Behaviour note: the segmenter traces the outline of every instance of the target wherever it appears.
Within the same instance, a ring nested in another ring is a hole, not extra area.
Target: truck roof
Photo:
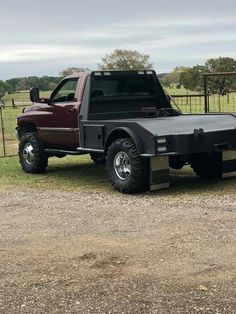
[[[90,76],[91,73],[87,72],[76,72],[66,77],[65,78],[65,79],[74,78],[82,77],[86,77]]]
[[[66,77],[66,79],[69,78],[85,77],[92,76],[99,76],[120,75],[125,75],[125,76],[137,74],[140,75],[156,75],[156,72],[153,70],[102,70],[104,71],[96,70],[98,71],[86,72],[76,72]]]

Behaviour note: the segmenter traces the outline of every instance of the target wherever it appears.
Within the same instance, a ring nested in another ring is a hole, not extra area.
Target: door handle
[[[69,109],[68,108],[67,113],[72,113],[73,111],[73,109]]]

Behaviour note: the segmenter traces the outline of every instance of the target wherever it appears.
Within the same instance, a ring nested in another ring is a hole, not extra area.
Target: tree
[[[210,73],[219,72],[236,72],[236,60],[232,58],[226,57],[221,57],[213,59],[214,58],[212,58],[206,61],[205,65]]]
[[[207,72],[207,67],[205,66],[197,65],[191,68],[190,68],[184,72],[183,71],[180,75],[180,85],[181,85],[188,90],[199,92],[202,92],[204,88],[203,74]]]
[[[46,91],[54,89],[56,85],[60,82],[61,78],[62,77],[42,76],[44,77],[30,76],[28,77],[14,78],[6,81],[5,84],[6,84],[6,88],[8,93],[12,93],[13,91],[28,90],[32,87],[38,87],[41,91]]]
[[[167,74],[162,77],[162,84],[166,87],[173,88],[175,87],[180,88],[182,84],[181,85],[180,80],[181,74],[189,70],[189,68],[188,67],[180,66],[179,67],[175,67],[172,72]]]
[[[204,65],[197,65],[189,69],[184,73],[181,74],[180,78],[180,82],[185,88],[190,90],[195,91],[203,92],[204,88],[203,75],[205,73],[228,72],[236,72],[236,61],[232,58],[224,57],[221,57],[213,59],[213,58],[206,61]],[[236,81],[235,77],[224,77],[226,76],[217,77],[213,76],[208,78],[208,88],[209,92],[214,93],[218,93],[222,94],[226,92],[231,89],[236,89]]]
[[[223,94],[230,90],[231,89],[235,89],[236,87],[236,80],[234,75],[234,77],[230,76],[224,77],[226,76],[218,76],[220,77],[215,76],[217,77],[212,77],[208,78],[208,88],[210,92],[216,93]],[[206,63],[207,69],[208,67],[208,72],[212,73],[217,72],[236,72],[236,62],[233,58],[225,57],[219,57],[221,58],[213,59],[209,59]]]
[[[149,69],[149,70],[153,68],[153,64],[151,63],[150,62],[150,56],[146,54],[142,54],[137,51],[133,50],[128,50],[116,49],[115,51],[110,54],[104,55],[106,56],[102,58],[102,63],[98,65],[101,70],[145,70]]]
[[[12,86],[6,82],[5,83],[6,92],[9,94],[12,94],[13,92],[14,91]]]
[[[0,99],[5,95],[6,91],[6,86],[4,82],[5,81],[0,81]]]
[[[90,72],[90,69],[81,67],[70,67],[68,68],[67,68],[63,70],[59,73],[60,77],[65,77],[75,73],[84,72]]]
[[[12,87],[13,91],[16,91],[16,88],[19,83],[21,79],[22,78],[11,78],[13,79],[6,80],[6,83],[10,85]]]

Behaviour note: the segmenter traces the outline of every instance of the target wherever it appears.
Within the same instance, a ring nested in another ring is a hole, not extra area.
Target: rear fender
[[[143,151],[143,146],[141,141],[135,133],[130,129],[126,127],[118,127],[120,128],[113,129],[109,134],[106,139],[105,146],[105,153],[111,144],[111,143],[120,138],[131,138],[135,144],[136,147],[139,155],[141,155]]]

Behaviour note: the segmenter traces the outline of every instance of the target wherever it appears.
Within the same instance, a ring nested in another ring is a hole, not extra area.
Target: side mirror
[[[31,102],[39,102],[40,100],[39,93],[39,89],[37,88],[31,88],[30,91],[30,98]]]

